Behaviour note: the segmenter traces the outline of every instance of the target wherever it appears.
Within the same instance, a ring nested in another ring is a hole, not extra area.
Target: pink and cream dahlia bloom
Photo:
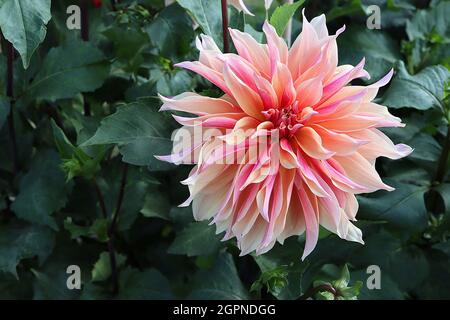
[[[355,194],[374,192],[380,189],[392,191],[391,187],[383,183],[375,168],[375,160],[381,156],[396,160],[407,155],[413,150],[405,144],[394,144],[379,128],[404,126],[400,119],[390,114],[385,106],[372,102],[380,88],[388,83],[393,75],[392,71],[380,80],[368,86],[349,85],[353,79],[370,76],[364,69],[364,59],[356,66],[338,64],[336,38],[345,28],[330,36],[326,26],[325,15],[321,15],[309,21],[303,16],[303,30],[290,49],[267,21],[263,27],[268,44],[260,44],[247,33],[229,29],[237,53],[222,53],[210,37],[203,35],[196,41],[200,54],[199,61],[178,63],[178,66],[195,72],[211,82],[223,91],[221,98],[213,98],[193,93],[186,93],[173,97],[161,97],[163,104],[161,110],[175,110],[189,113],[196,117],[173,116],[189,133],[199,129],[210,130],[208,137],[168,156],[158,157],[163,160],[179,164],[194,153],[199,155],[189,176],[183,183],[189,186],[190,197],[183,205],[192,204],[194,217],[198,220],[209,220],[216,225],[218,233],[225,231],[225,239],[236,237],[242,255],[255,251],[259,254],[269,251],[277,241],[281,243],[289,236],[307,234],[302,260],[312,252],[317,243],[320,225],[344,239],[363,243],[361,230],[353,224],[358,210]],[[223,161],[233,156],[235,161]],[[256,144],[258,152],[251,151]]]

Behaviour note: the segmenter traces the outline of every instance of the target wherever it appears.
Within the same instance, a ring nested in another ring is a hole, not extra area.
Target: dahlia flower
[[[349,85],[353,79],[370,76],[364,69],[364,59],[356,65],[338,65],[336,37],[346,29],[342,28],[330,36],[326,26],[325,15],[320,15],[309,22],[303,15],[303,29],[290,49],[269,23],[265,22],[263,28],[268,44],[260,44],[250,35],[234,29],[229,30],[238,54],[222,53],[210,37],[203,35],[196,41],[200,54],[199,61],[180,63],[176,66],[195,72],[216,85],[224,94],[217,99],[194,93],[184,93],[174,97],[160,97],[163,102],[162,110],[174,110],[196,115],[192,117],[173,115],[186,132],[209,131],[203,137],[159,159],[179,164],[196,154],[192,171],[183,183],[189,186],[190,197],[183,205],[189,205],[192,201],[193,214],[196,220],[209,220],[216,225],[218,234],[225,231],[224,240],[236,237],[242,256],[254,251],[261,254],[271,249],[277,241],[281,243],[289,236],[306,235],[303,259],[312,252],[318,240],[320,225],[344,239],[363,243],[361,230],[354,225],[358,208],[356,194],[373,192],[380,189],[391,191],[393,188],[383,183],[375,168],[375,160],[381,156],[399,160],[413,151],[408,145],[394,143],[378,129],[384,127],[404,127],[400,119],[390,114],[385,106],[372,102],[380,88],[389,82],[393,74],[392,70],[380,80],[368,86]]]

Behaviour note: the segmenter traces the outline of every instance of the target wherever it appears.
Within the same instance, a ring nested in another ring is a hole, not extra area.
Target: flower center
[[[273,108],[266,110],[262,112],[266,119],[272,122],[275,127],[279,129],[281,137],[289,137],[293,135],[299,128],[303,126],[301,122],[300,114],[298,113],[297,102],[290,106],[279,108]]]

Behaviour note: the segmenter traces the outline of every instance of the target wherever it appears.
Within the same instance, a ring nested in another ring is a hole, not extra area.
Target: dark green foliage
[[[188,90],[217,96],[217,89],[191,72],[174,68],[176,62],[197,59],[195,36],[202,32],[211,36],[222,47],[222,26],[219,0],[179,0],[166,8],[161,0],[121,1],[114,12],[106,0],[101,8],[89,7],[89,41],[81,41],[79,30],[68,30],[66,8],[72,1],[28,0],[0,0],[0,29],[18,52],[14,65],[13,100],[6,93],[7,58],[3,49],[0,63],[0,299],[152,299],[188,298],[195,299],[304,298],[327,299],[429,299],[450,297],[450,199],[449,158],[450,138],[447,133],[450,117],[449,79],[450,75],[450,1],[373,1],[381,6],[382,30],[370,30],[365,26],[368,1],[308,1],[276,8],[275,2],[268,16],[280,35],[293,15],[293,36],[297,35],[301,26],[300,6],[305,8],[308,19],[325,12],[331,34],[346,23],[347,31],[338,38],[340,64],[356,64],[365,56],[367,69],[372,76],[365,84],[378,80],[394,67],[394,79],[376,98],[404,121],[407,127],[385,130],[394,141],[411,145],[416,151],[407,158],[396,162],[380,158],[376,167],[386,183],[396,188],[395,192],[380,192],[359,196],[358,226],[363,230],[365,245],[346,242],[322,229],[316,250],[301,262],[305,237],[291,237],[264,255],[240,257],[234,240],[223,242],[209,222],[194,222],[191,208],[178,207],[187,197],[189,190],[178,182],[186,177],[191,167],[169,165],[157,160],[153,155],[165,155],[171,151],[171,134],[177,126],[169,114],[158,112],[160,105],[157,92],[170,97]],[[262,41],[263,1],[247,0],[256,17],[244,17],[233,8],[229,9],[230,25],[250,33]],[[369,290],[366,285],[370,264],[381,268],[381,290]],[[69,290],[67,267],[78,265],[81,271],[81,289]],[[16,153],[11,132],[11,114],[14,121]],[[90,106],[91,116],[84,116],[85,106]]]

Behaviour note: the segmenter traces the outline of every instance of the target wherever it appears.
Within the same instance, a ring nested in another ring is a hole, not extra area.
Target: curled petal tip
[[[162,111],[166,111],[170,109],[166,104],[170,99],[158,93],[158,96],[159,100],[163,102],[163,104],[162,105],[158,111],[160,112]]]
[[[336,37],[343,33],[346,29],[346,25],[344,24],[341,28],[337,30],[335,35]]]
[[[303,261],[310,255],[313,250],[314,249],[308,249],[308,250],[305,248],[301,258],[301,261]]]
[[[177,206],[181,208],[182,207],[186,207],[190,205],[193,200],[193,196],[191,194],[188,199],[187,199],[182,203],[179,205]],[[195,216],[194,217],[195,219]]]
[[[165,155],[163,156],[159,155],[154,155],[154,156],[157,160],[166,162],[173,163],[172,160],[172,156],[170,155]]]
[[[187,69],[188,67],[192,62],[188,61],[184,61],[182,62],[181,62],[174,64],[174,67],[180,68]]]
[[[414,149],[409,146],[405,144],[397,144],[395,147],[396,150],[400,156],[401,157],[405,157],[411,154],[414,150]]]

